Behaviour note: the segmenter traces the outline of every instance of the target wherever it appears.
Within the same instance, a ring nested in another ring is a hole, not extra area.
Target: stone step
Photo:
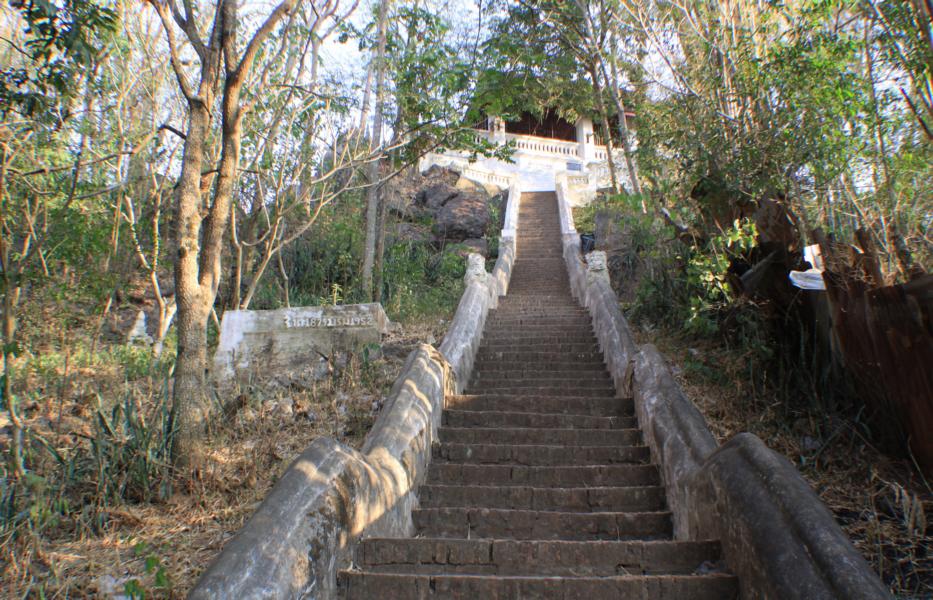
[[[604,387],[579,387],[567,388],[535,387],[520,385],[506,385],[492,386],[483,385],[471,388],[467,391],[474,394],[481,394],[544,397],[575,397],[583,393],[592,397],[615,398],[615,390],[608,386]]]
[[[598,358],[584,359],[580,358],[566,361],[553,360],[549,362],[538,360],[531,361],[514,358],[507,361],[497,360],[491,357],[484,357],[473,362],[473,372],[484,376],[496,374],[503,375],[513,375],[517,377],[533,377],[539,375],[549,375],[562,374],[571,377],[582,373],[586,377],[596,373],[606,373],[606,366]]]
[[[496,363],[485,363],[482,368],[475,364],[473,373],[475,378],[488,380],[493,379],[500,379],[505,381],[537,380],[549,384],[553,381],[598,381],[602,383],[613,381],[605,366],[593,361],[576,365],[574,369],[565,369],[561,371],[550,368],[560,366],[560,364],[538,362],[528,363],[516,369],[494,369],[490,367]]]
[[[584,342],[546,341],[536,341],[497,340],[493,341],[487,339],[482,342],[478,355],[483,355],[504,352],[545,352],[556,358],[571,354],[589,354],[598,353],[600,350],[595,340]]]
[[[510,337],[515,335],[538,334],[561,334],[570,333],[582,335],[593,335],[593,330],[589,323],[578,322],[561,324],[554,322],[537,324],[529,323],[510,325],[492,324],[490,329],[487,330],[485,335],[492,339],[499,336],[506,337]]]
[[[516,539],[607,540],[642,539],[668,539],[672,533],[671,515],[668,511],[645,512],[609,512],[589,513],[456,507],[452,508],[420,508],[412,511],[412,517],[415,528],[419,535],[429,537]]]
[[[647,464],[650,459],[650,449],[646,446],[589,446],[571,447],[549,444],[470,444],[443,442],[434,445],[432,451],[434,460],[443,460],[454,463],[485,464],[504,464],[534,466],[550,466],[612,464]]]
[[[603,416],[630,416],[634,414],[634,403],[632,399],[598,397],[577,395],[560,397],[530,395],[526,396],[491,394],[463,394],[446,396],[446,408],[479,411],[515,411]]]
[[[481,379],[481,374],[477,373],[474,381],[477,387],[507,387],[515,389],[525,389],[542,388],[550,390],[565,390],[572,389],[588,391],[584,392],[589,394],[589,390],[612,390],[613,382],[606,371],[600,372],[581,373],[572,378],[556,376],[536,378],[519,377],[504,373],[494,373]],[[471,385],[471,390],[475,387]]]
[[[613,486],[653,486],[660,485],[660,477],[656,465],[611,464],[597,465],[551,466],[496,465],[459,464],[455,463],[434,462],[429,467],[427,482],[435,484],[458,485],[484,485],[550,487]]]
[[[418,491],[421,508],[484,508],[544,511],[583,512],[660,511],[666,509],[664,491],[660,486],[628,487],[539,488],[526,487],[466,486],[444,485],[422,485]]]
[[[469,383],[467,388],[474,391],[490,388],[507,387],[515,390],[541,388],[552,391],[579,390],[584,390],[588,393],[594,390],[600,391],[613,390],[613,380],[604,372],[582,372],[563,378],[551,376],[547,377],[519,376],[503,373],[492,373],[484,377],[478,373]]]
[[[723,600],[736,598],[738,593],[737,579],[733,576],[724,574],[683,575],[630,575],[603,577],[534,577],[452,574],[415,574],[377,573],[358,571],[342,571],[339,576],[344,600],[368,600],[376,598],[384,600],[425,600],[435,598],[490,599],[520,599],[543,598],[567,599],[588,598],[595,600],[602,598],[623,598],[629,600]]]
[[[570,361],[530,361],[515,359],[507,361],[485,357],[481,360],[476,360],[474,364],[474,372],[482,376],[495,374],[504,375],[512,375],[519,378],[560,374],[562,373],[567,376],[582,375],[588,377],[595,373],[606,373],[606,366],[601,360],[595,357],[587,360],[583,359],[578,359]]]
[[[497,342],[514,344],[516,345],[532,343],[559,343],[563,344],[576,343],[596,343],[596,339],[592,331],[582,331],[578,328],[563,330],[558,329],[552,330],[545,329],[535,330],[516,329],[512,331],[504,330],[499,330],[483,335],[482,342],[493,345]]]
[[[416,538],[402,539],[368,538],[361,542],[360,565],[368,571],[428,573],[462,573],[522,576],[545,574],[553,576],[594,576],[605,577],[621,575],[665,574],[688,574],[708,570],[721,560],[721,547],[717,541],[606,541],[584,542],[576,541]]]
[[[506,307],[506,311],[487,319],[487,323],[485,333],[489,333],[496,327],[506,326],[514,328],[518,327],[522,327],[529,322],[529,319],[539,320],[542,325],[548,325],[561,320],[566,320],[571,321],[574,326],[586,327],[587,330],[592,330],[591,318],[587,315],[572,316],[570,315],[556,315],[543,317],[527,316],[527,312],[519,308]],[[508,323],[515,323],[513,326]]]
[[[497,310],[501,311],[516,308],[525,308],[535,310],[564,309],[581,308],[574,298],[564,293],[558,294],[544,294],[532,296],[521,296],[511,293],[502,297],[503,303],[498,306]]]
[[[438,431],[438,440],[448,443],[481,444],[554,445],[579,446],[621,446],[640,445],[642,441],[641,431],[637,429],[562,429],[540,428],[513,428],[495,427],[491,428],[469,427],[440,427]]]
[[[442,415],[442,424],[449,427],[475,427],[542,428],[581,429],[631,429],[637,427],[637,420],[633,417],[570,415],[555,413],[500,411],[445,410]]]
[[[597,351],[584,351],[561,353],[542,349],[525,351],[504,349],[500,350],[494,350],[487,348],[481,348],[477,354],[476,365],[483,361],[490,361],[497,364],[508,365],[520,365],[550,362],[561,364],[572,364],[576,361],[587,363],[595,363],[604,364],[602,355]]]
[[[512,332],[554,330],[583,330],[592,332],[591,320],[588,315],[570,316],[530,316],[518,314],[513,316],[499,315],[487,318],[486,323],[487,331],[500,330]]]

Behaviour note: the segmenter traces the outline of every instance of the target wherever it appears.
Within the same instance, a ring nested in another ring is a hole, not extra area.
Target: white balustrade
[[[420,165],[422,172],[432,165],[453,168],[472,181],[483,184],[492,184],[502,188],[513,188],[523,172],[535,173],[543,170],[559,174],[563,179],[564,191],[574,204],[589,202],[599,187],[605,187],[609,182],[608,155],[606,147],[597,143],[590,134],[584,143],[497,131],[475,130],[472,138],[478,143],[486,141],[496,144],[511,143],[514,147],[513,161],[505,162],[489,158],[475,160],[473,153],[449,150],[439,154],[431,153],[422,158]]]

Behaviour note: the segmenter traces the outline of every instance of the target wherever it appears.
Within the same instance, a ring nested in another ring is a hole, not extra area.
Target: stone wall
[[[312,598],[327,600],[337,598],[337,572],[350,566],[360,539],[373,536],[405,537],[413,534],[411,511],[418,505],[417,492],[426,475],[446,396],[459,390],[468,382],[488,311],[507,290],[515,254],[513,221],[511,236],[503,232],[497,263],[492,273],[486,273],[481,255],[469,254],[464,294],[439,351],[425,344],[412,352],[360,452],[329,438],[318,438],[289,467],[247,523],[225,547],[190,591],[190,599],[237,598]],[[516,184],[510,189],[509,204],[517,202],[520,192]],[[515,206],[508,206],[507,214],[516,214]]]
[[[727,565],[739,578],[742,598],[788,600],[890,598],[889,592],[836,523],[833,516],[789,461],[770,449],[755,435],[743,432],[719,447],[702,415],[683,393],[659,352],[652,345],[636,346],[609,284],[604,252],[590,253],[585,263],[571,217],[565,186],[558,179],[557,192],[561,212],[564,255],[574,295],[589,311],[605,360],[621,394],[635,399],[636,411],[654,462],[659,464],[673,517],[675,538],[683,540],[720,539]]]

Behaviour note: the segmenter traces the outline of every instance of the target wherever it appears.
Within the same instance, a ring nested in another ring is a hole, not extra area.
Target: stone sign
[[[221,380],[235,376],[238,372],[253,371],[268,374],[306,368],[337,351],[355,350],[367,344],[380,342],[383,334],[387,333],[389,321],[379,303],[353,305],[288,308],[275,310],[249,311],[233,310],[224,313],[218,347],[214,359],[214,374]]]

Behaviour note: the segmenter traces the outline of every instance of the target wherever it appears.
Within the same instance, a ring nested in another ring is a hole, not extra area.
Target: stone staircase
[[[421,507],[413,512],[417,538],[362,540],[358,569],[341,572],[342,596],[348,600],[378,598],[573,598],[730,599],[738,596],[737,578],[723,571],[718,541],[672,541],[672,524],[658,470],[644,445],[631,400],[618,398],[591,328],[590,315],[573,300],[562,256],[556,196],[552,193],[525,193],[521,197],[517,254],[508,295],[499,299],[499,308],[489,314],[468,394],[449,397],[427,481],[419,490]]]

